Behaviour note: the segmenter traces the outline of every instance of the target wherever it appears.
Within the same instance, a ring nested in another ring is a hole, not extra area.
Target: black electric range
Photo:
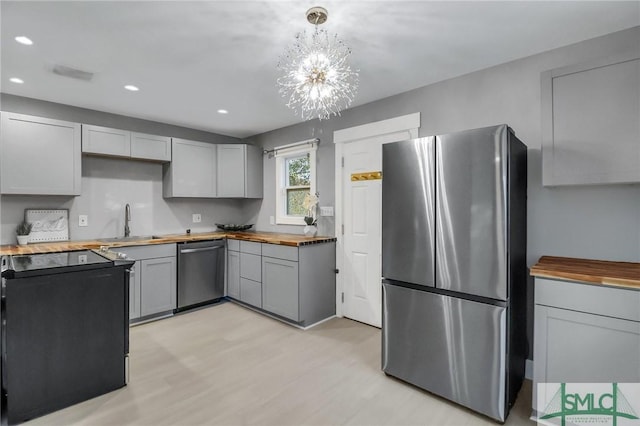
[[[47,275],[102,268],[117,266],[132,266],[134,261],[128,259],[120,253],[109,251],[80,250],[82,251],[37,254],[32,254],[5,256],[2,257],[2,277],[7,278],[21,278],[33,276]]]

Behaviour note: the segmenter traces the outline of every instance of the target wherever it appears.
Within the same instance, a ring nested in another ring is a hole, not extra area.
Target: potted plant
[[[32,223],[31,223],[24,221],[17,226],[16,231],[18,243],[20,245],[25,245],[27,244],[29,240],[29,236],[32,228]]]
[[[305,236],[312,237],[316,235],[317,231],[317,220],[314,215],[315,207],[319,200],[317,194],[312,196],[309,192],[305,197],[303,201],[303,206],[308,213],[304,216],[304,220],[306,224],[303,231]]]

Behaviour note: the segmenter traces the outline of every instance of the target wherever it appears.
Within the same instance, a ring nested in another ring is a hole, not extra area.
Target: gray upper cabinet
[[[95,154],[109,156],[130,157],[131,153],[131,141],[130,132],[122,130],[90,125],[82,125],[82,152],[88,154]]]
[[[542,95],[542,134],[543,182],[544,186],[587,184],[603,184],[640,182],[640,79],[640,47],[627,54],[545,72],[541,75]]]
[[[156,161],[166,162],[171,161],[171,138],[167,137],[133,132],[123,130],[91,125],[82,125],[82,152],[86,154]]]
[[[180,197],[213,198],[217,196],[216,178],[216,167],[217,149],[215,144],[172,138],[172,161],[164,166],[163,175],[163,194],[165,198]]]
[[[217,196],[229,198],[262,198],[262,154],[259,148],[251,145],[241,144],[218,144],[217,149]]]
[[[2,112],[0,135],[0,192],[4,194],[74,195],[81,195],[81,129],[80,124],[7,112]]]
[[[171,138],[162,136],[131,132],[131,158],[138,159],[160,161],[167,162],[171,161]]]

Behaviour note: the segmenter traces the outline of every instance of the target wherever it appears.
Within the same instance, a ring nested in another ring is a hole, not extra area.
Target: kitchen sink
[[[137,236],[119,237],[105,238],[101,238],[97,241],[104,242],[121,242],[134,241],[153,240],[163,238],[159,236],[155,236],[151,235],[152,236]]]

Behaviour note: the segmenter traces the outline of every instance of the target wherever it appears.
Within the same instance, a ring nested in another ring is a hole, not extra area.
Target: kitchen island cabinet
[[[7,112],[2,112],[0,131],[0,193],[6,194],[61,195],[81,195],[81,124]]]

